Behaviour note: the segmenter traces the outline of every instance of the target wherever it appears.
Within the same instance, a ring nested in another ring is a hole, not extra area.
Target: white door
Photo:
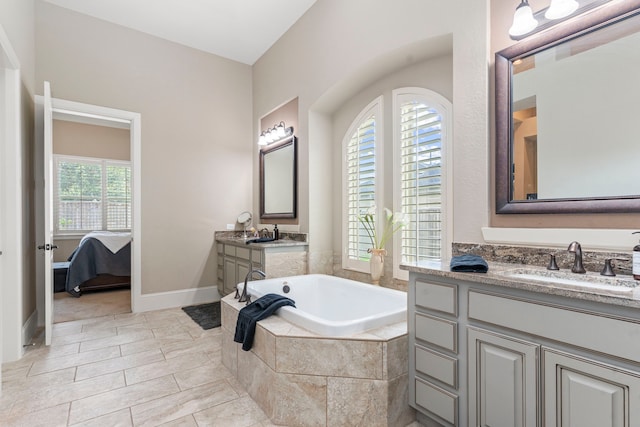
[[[53,314],[53,251],[56,247],[53,243],[53,155],[52,104],[50,83],[45,80],[44,85],[44,177],[44,234],[45,242],[37,248],[45,251],[44,293],[45,301],[44,307],[45,315],[45,345],[51,345]]]

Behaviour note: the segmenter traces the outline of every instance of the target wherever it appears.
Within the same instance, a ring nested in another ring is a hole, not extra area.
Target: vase
[[[367,250],[371,254],[370,263],[370,272],[373,285],[379,285],[380,278],[384,273],[384,258],[387,253],[385,249],[377,249],[371,248]]]

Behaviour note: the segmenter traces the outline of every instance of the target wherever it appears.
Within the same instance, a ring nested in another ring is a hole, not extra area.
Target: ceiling
[[[97,18],[240,62],[253,65],[317,0],[44,0],[49,3]]]

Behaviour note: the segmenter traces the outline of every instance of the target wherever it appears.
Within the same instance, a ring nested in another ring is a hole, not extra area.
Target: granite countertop
[[[273,241],[257,243],[259,242],[246,243],[247,239],[248,240],[254,239],[254,237],[249,237],[246,239],[242,236],[234,236],[230,237],[216,237],[216,241],[221,243],[237,245],[243,245],[247,247],[266,248],[276,247],[291,246],[308,246],[308,241],[302,241],[285,238]]]
[[[414,265],[404,264],[400,268],[407,271],[474,283],[512,288],[541,293],[629,307],[640,308],[640,282],[627,275],[619,275],[613,278],[606,278],[595,272],[589,272],[585,275],[572,273],[568,270],[562,270],[557,272],[549,271],[542,267],[521,264],[489,262],[489,269],[487,273],[476,273],[454,272],[450,271],[449,261],[420,262]],[[588,283],[577,283],[585,278]],[[553,276],[560,277],[560,281],[555,280]],[[518,277],[518,273],[526,274]],[[611,282],[606,284],[597,282]],[[549,278],[547,282],[545,276]]]

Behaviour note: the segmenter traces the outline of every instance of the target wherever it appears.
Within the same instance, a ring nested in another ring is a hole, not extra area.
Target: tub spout
[[[247,306],[251,301],[251,297],[247,293],[247,284],[248,280],[254,275],[252,274],[256,273],[263,277],[261,278],[266,278],[266,274],[262,271],[258,269],[253,269],[249,271],[249,272],[246,276],[244,281],[244,285],[242,294],[239,297],[239,302],[246,302]],[[236,294],[235,298],[238,298],[238,293],[236,288]]]

